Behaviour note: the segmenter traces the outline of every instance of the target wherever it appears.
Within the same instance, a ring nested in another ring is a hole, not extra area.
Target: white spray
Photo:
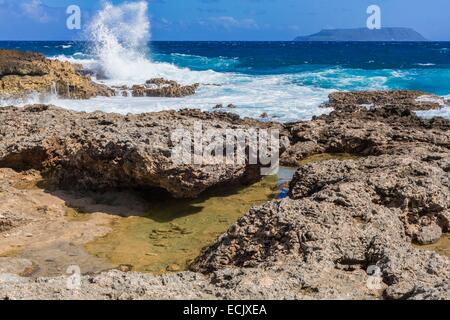
[[[118,5],[114,5],[109,2],[105,2],[103,7],[94,17],[88,26],[88,40],[93,41],[93,53],[99,65],[96,67],[99,78],[106,78],[110,84],[131,84],[142,83],[146,80],[157,77],[162,77],[183,83],[212,82],[219,78],[217,73],[211,71],[203,72],[195,72],[186,68],[182,69],[170,64],[150,61],[148,45],[150,38],[150,22],[148,16],[148,5],[146,1],[128,2]]]
[[[89,34],[89,39],[94,43],[93,51],[100,63],[102,75],[109,79],[115,79],[132,80],[138,77],[143,72],[152,67],[150,61],[147,60],[148,48],[147,44],[150,39],[150,22],[147,15],[148,6],[145,1],[125,3],[117,6],[115,6],[108,2],[105,3],[103,9],[98,12],[91,22],[88,28]]]

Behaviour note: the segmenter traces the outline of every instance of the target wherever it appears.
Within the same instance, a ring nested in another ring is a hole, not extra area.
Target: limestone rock
[[[47,105],[35,105],[22,108],[0,108],[0,166],[21,170],[34,169],[42,171],[48,180],[60,187],[86,189],[131,188],[163,188],[176,197],[195,197],[208,188],[226,183],[245,183],[259,178],[260,172],[258,165],[243,164],[207,163],[203,165],[175,163],[172,158],[173,142],[170,135],[173,130],[184,129],[191,133],[196,123],[203,123],[203,130],[224,128],[244,129],[262,126],[270,127],[272,124],[261,124],[255,120],[241,119],[235,115],[223,113],[204,113],[196,110],[170,111],[133,115],[106,114],[101,112],[89,113],[75,112]]]
[[[326,105],[335,109],[331,114],[316,117],[311,121],[304,121],[288,124],[287,128],[291,134],[291,146],[281,157],[282,164],[294,166],[308,156],[319,153],[347,153],[362,156],[400,153],[409,154],[408,150],[417,146],[435,148],[441,147],[445,149],[450,147],[450,121],[441,118],[421,119],[413,111],[437,107],[437,104],[430,107],[429,102],[418,102],[414,99],[423,93],[405,91],[383,92],[377,92],[335,93],[330,95],[330,102]],[[372,108],[367,108],[359,104],[371,102],[375,104]],[[422,156],[434,157],[423,152]],[[450,166],[449,162],[445,162],[441,165]],[[433,153],[430,149],[428,152]]]
[[[106,86],[92,82],[88,76],[84,76],[80,71],[80,67],[68,62],[47,59],[42,54],[7,50],[0,50],[0,97],[9,98],[22,97],[32,93],[36,93],[45,94],[54,93],[64,98],[75,99],[86,99],[98,96],[110,96],[114,95],[114,91]]]
[[[133,97],[183,97],[193,95],[199,87],[199,83],[195,84],[183,86],[174,81],[167,80],[162,78],[158,78],[149,80],[143,85],[135,85],[131,88]]]
[[[337,279],[337,270],[346,271],[349,279],[370,282],[368,278],[361,277],[359,272],[370,269],[378,270],[380,297],[391,299],[426,298],[445,298],[447,294],[442,286],[450,281],[450,260],[433,252],[418,249],[412,245],[412,240],[423,244],[435,242],[448,228],[448,214],[450,207],[450,178],[449,174],[450,148],[450,121],[438,118],[423,121],[412,112],[418,109],[415,98],[423,93],[395,92],[336,94],[329,99],[336,110],[329,115],[317,117],[312,120],[287,125],[291,133],[291,145],[282,157],[284,163],[295,164],[307,157],[319,153],[349,153],[359,156],[351,160],[335,160],[321,161],[301,166],[292,180],[288,198],[274,201],[252,209],[215,242],[202,253],[191,266],[192,270],[209,274],[232,267],[253,270],[275,270],[297,275],[305,286],[312,287],[323,293],[329,288],[337,288],[335,298],[349,291],[353,285],[351,280],[343,288]],[[353,287],[353,295],[368,297],[367,287],[373,293],[372,287],[359,284]],[[315,280],[309,279],[304,270],[314,270]],[[373,107],[360,106],[369,102],[374,103]]]
[[[141,273],[112,271],[83,276],[81,289],[75,292],[66,289],[66,277],[35,279],[13,278],[0,285],[0,299],[74,299],[353,299],[449,299],[450,261],[448,257],[412,245],[413,241],[424,243],[434,242],[442,233],[448,232],[450,205],[450,121],[440,118],[422,120],[413,111],[431,107],[429,100],[417,100],[423,93],[406,92],[334,94],[330,99],[335,111],[328,115],[284,126],[273,123],[264,124],[225,113],[210,113],[188,110],[124,116],[100,113],[85,114],[68,111],[49,106],[31,106],[24,109],[0,108],[0,166],[12,166],[38,168],[64,185],[91,187],[108,186],[160,186],[178,196],[194,196],[206,188],[221,182],[241,181],[250,168],[246,166],[231,172],[220,166],[198,168],[174,166],[169,160],[169,131],[179,125],[190,127],[194,121],[202,120],[208,127],[233,128],[260,127],[281,129],[285,138],[288,129],[289,143],[284,143],[288,149],[282,157],[284,163],[297,164],[309,156],[319,153],[349,153],[357,156],[346,160],[324,160],[300,166],[290,184],[288,197],[271,201],[253,208],[234,224],[198,257],[191,266],[192,271],[156,276]]]

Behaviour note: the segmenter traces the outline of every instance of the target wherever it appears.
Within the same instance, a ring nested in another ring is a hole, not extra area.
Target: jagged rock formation
[[[80,67],[67,62],[47,59],[43,55],[36,53],[7,50],[0,50],[0,97],[22,97],[32,93],[39,93],[43,94],[54,93],[64,98],[77,99],[86,99],[98,96],[113,96],[115,91],[103,85],[92,82],[88,76],[83,76],[80,71]]]
[[[439,97],[428,94],[424,92],[418,91],[392,90],[394,91],[369,91],[347,92],[334,92],[329,95],[329,101],[322,106],[329,107],[337,111],[339,111],[347,107],[359,107],[363,106],[370,108],[388,106],[398,106],[406,108],[411,111],[440,109],[445,103],[444,98]]]
[[[449,121],[441,118],[435,118],[427,120],[417,117],[413,110],[437,109],[444,103],[442,99],[436,97],[424,99],[421,93],[405,91],[382,92],[342,93],[335,93],[330,95],[330,102],[325,105],[336,110],[330,114],[318,117],[310,121],[303,121],[287,125],[291,135],[292,146],[282,155],[281,162],[285,165],[295,166],[308,155],[324,153],[348,153],[362,156],[388,154],[409,154],[409,149],[418,147],[437,148],[447,149],[450,145]]]
[[[193,95],[199,87],[198,83],[190,85],[183,86],[174,81],[167,80],[162,78],[149,79],[144,85],[134,85],[131,89],[133,97],[183,97]]]
[[[201,123],[204,130],[226,128],[244,129],[263,125],[253,120],[241,119],[237,116],[225,113],[205,113],[195,110],[171,111],[133,115],[106,114],[101,112],[89,113],[75,112],[47,105],[35,105],[22,108],[0,108],[0,166],[18,169],[34,169],[43,171],[46,177],[59,186],[65,188],[97,189],[118,188],[163,188],[176,197],[195,197],[204,190],[220,184],[251,181],[259,177],[260,171],[257,166],[245,164],[228,165],[224,163],[199,165],[181,165],[174,162],[172,158],[173,143],[170,133],[177,129],[193,130],[195,123]]]
[[[0,50],[0,98],[14,98],[23,97],[33,93],[44,94],[48,94],[52,93],[64,98],[75,99],[87,99],[99,96],[114,96],[117,90],[121,96],[145,97],[183,97],[195,94],[200,84],[185,85],[181,85],[174,81],[158,78],[148,80],[144,85],[135,85],[130,88],[126,86],[120,86],[116,88],[112,88],[92,81],[87,71],[82,69],[82,66],[62,61],[48,59],[44,56],[38,53],[7,50]]]
[[[367,102],[367,93],[342,93],[333,95],[329,105],[336,106],[336,111],[308,122],[290,124],[293,145],[285,154],[283,161],[294,164],[309,155],[324,152],[349,152],[363,157],[343,161],[331,160],[301,166],[290,185],[289,197],[253,209],[235,224],[197,259],[192,266],[193,270],[208,273],[233,266],[243,268],[277,268],[284,271],[294,269],[304,278],[304,270],[314,271],[319,279],[325,270],[333,275],[336,269],[347,271],[356,278],[359,270],[370,268],[378,270],[385,286],[382,291],[385,298],[413,298],[431,290],[429,297],[448,298],[449,292],[444,289],[450,280],[450,259],[431,252],[417,250],[411,243],[427,244],[438,241],[442,234],[449,231],[450,213],[450,133],[450,121],[442,119],[421,120],[411,110],[425,108],[407,99],[396,101],[393,95],[416,96],[418,93],[374,93],[368,95],[376,105],[369,109],[359,104]],[[330,287],[336,287],[330,275]],[[355,292],[359,290],[366,290],[355,286]],[[320,289],[325,285],[318,282]]]

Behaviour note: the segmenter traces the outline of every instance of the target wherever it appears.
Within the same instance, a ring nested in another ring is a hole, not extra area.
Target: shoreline
[[[67,214],[70,191],[99,194],[107,190],[158,192],[171,193],[175,199],[197,198],[209,190],[236,185],[248,185],[261,179],[260,166],[253,167],[248,161],[239,165],[228,166],[222,163],[204,166],[175,164],[170,158],[171,142],[169,131],[179,125],[192,129],[196,121],[202,121],[207,128],[280,130],[280,164],[298,168],[290,184],[285,198],[266,201],[248,210],[200,254],[190,266],[191,271],[166,274],[161,276],[130,272],[116,270],[84,275],[79,290],[67,289],[67,276],[33,279],[22,275],[33,275],[35,264],[22,260],[2,258],[0,266],[11,264],[0,276],[0,298],[19,299],[339,299],[449,299],[450,258],[435,252],[417,249],[413,244],[433,244],[448,236],[450,229],[450,120],[442,118],[422,119],[415,114],[416,110],[433,110],[442,108],[443,98],[419,99],[426,93],[411,91],[376,91],[371,92],[337,92],[330,95],[327,107],[335,110],[329,114],[291,123],[261,122],[228,113],[187,110],[125,115],[98,112],[82,113],[47,105],[0,108],[0,198],[0,240],[13,244],[23,240],[32,260],[34,238],[39,237],[42,243],[51,242],[61,237],[69,243],[82,244],[109,234],[111,215],[95,214],[88,220],[66,221]],[[127,205],[109,206],[109,213],[142,210],[132,196]],[[79,254],[74,246],[56,248],[49,245],[48,252]],[[368,285],[375,275],[379,281],[376,287]],[[16,252],[12,245],[6,252]],[[318,161],[306,161],[311,157]]]

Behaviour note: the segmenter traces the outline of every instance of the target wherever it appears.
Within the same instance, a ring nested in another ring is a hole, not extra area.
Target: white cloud
[[[50,8],[46,6],[39,0],[0,0],[0,13],[7,16],[12,17],[19,19],[25,18],[26,19],[30,19],[37,22],[44,23],[51,22],[49,21],[53,20],[52,15],[49,10]]]
[[[21,2],[20,9],[22,10],[22,14],[34,20],[42,23],[46,23],[50,21],[51,21],[51,17],[48,13],[46,7],[42,4],[41,0],[30,0],[22,3]]]
[[[233,17],[229,16],[222,16],[218,17],[213,17],[209,18],[205,21],[201,21],[200,23],[204,25],[211,25],[223,27],[223,28],[228,29],[240,28],[247,29],[259,29],[259,26],[257,22],[253,19],[237,19]]]

